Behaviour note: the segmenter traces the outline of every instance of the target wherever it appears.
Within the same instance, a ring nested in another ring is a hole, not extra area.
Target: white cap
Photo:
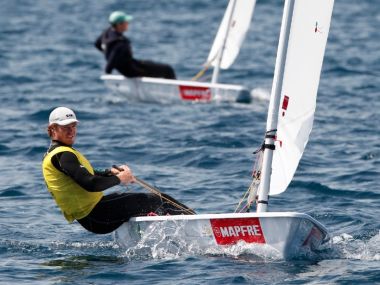
[[[61,126],[70,124],[75,122],[79,122],[76,118],[76,116],[74,112],[70,109],[65,107],[57,107],[50,113],[49,120],[49,125],[56,124],[61,125]]]

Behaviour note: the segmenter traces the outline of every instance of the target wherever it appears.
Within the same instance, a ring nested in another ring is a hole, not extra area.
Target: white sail
[[[313,124],[317,93],[322,65],[330,24],[334,0],[295,0],[292,12],[290,31],[285,56],[283,72],[277,81],[282,83],[280,87],[281,97],[279,103],[276,141],[273,156],[269,195],[275,195],[285,191],[293,177],[308,141]]]
[[[218,52],[222,55],[220,63],[220,68],[225,69],[229,68],[232,64],[237,56],[246,34],[249,28],[256,0],[230,0],[211,49],[208,58],[208,62],[211,62],[214,67],[218,64]]]

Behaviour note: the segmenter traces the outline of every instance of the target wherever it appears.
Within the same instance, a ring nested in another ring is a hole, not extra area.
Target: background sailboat
[[[251,96],[249,90],[243,86],[239,85],[217,83],[219,75],[220,69],[228,69],[233,63],[239,53],[240,49],[250,25],[256,1],[257,0],[230,0],[211,49],[204,69],[198,74],[202,74],[209,66],[213,66],[214,70],[211,82],[201,82],[193,80],[174,80],[148,77],[134,78],[127,78],[121,75],[102,75],[101,78],[110,89],[114,91],[125,95],[129,98],[144,101],[170,102],[181,101],[191,101],[208,102],[216,100],[221,101],[235,101],[247,103],[251,101]]]
[[[149,240],[154,241],[173,238],[180,242],[189,243],[204,249],[212,247],[226,247],[241,243],[253,244],[261,250],[271,250],[282,257],[289,258],[318,249],[329,237],[327,230],[322,224],[307,214],[292,212],[268,212],[268,195],[276,195],[286,190],[294,174],[307,142],[312,128],[318,85],[328,35],[334,0],[286,0],[284,9],[271,97],[268,114],[265,141],[262,146],[263,162],[254,178],[254,184],[258,186],[257,213],[208,214],[181,216],[136,217],[121,226],[116,232],[116,239],[126,247],[132,247]],[[245,211],[250,208],[252,201],[247,200],[247,206],[239,208]]]
[[[248,1],[244,0],[230,0],[223,18],[215,38],[207,60],[214,68],[211,82],[214,83],[218,82],[218,78],[220,69],[228,69],[234,62],[238,55],[247,33],[250,26],[252,17],[256,2],[256,0],[252,0]]]

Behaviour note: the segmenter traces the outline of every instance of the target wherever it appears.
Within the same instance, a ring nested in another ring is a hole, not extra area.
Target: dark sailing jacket
[[[141,65],[139,60],[134,59],[130,42],[130,40],[120,33],[116,31],[113,27],[110,27],[100,35],[95,42],[95,47],[99,50],[104,53],[107,63],[105,69],[105,73],[110,74],[114,68],[115,69],[125,76],[130,77],[136,77],[144,75],[144,71]]]

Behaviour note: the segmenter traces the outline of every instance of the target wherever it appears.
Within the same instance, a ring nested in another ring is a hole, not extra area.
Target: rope
[[[161,197],[160,198],[165,200],[169,203],[181,210],[188,213],[189,214],[195,214],[195,211],[189,208],[187,208],[167,198],[161,195],[163,194],[156,188],[150,185],[144,181],[136,177],[135,176],[136,183],[143,187],[144,188],[157,195]]]
[[[207,65],[201,70],[192,78],[190,79],[193,81],[197,81],[200,77],[204,75],[204,74],[208,69],[210,67],[211,63]]]
[[[135,179],[137,184],[138,184],[142,187],[157,195],[162,199],[166,201],[170,204],[185,212],[189,214],[195,214],[195,211],[190,208],[186,207],[183,206],[173,201],[168,198],[163,196],[160,190],[150,185],[146,182],[141,179],[134,176]],[[112,166],[112,167],[119,170],[120,171],[124,171],[115,165]]]
[[[256,199],[258,188],[260,184],[261,172],[263,155],[263,147],[261,147],[253,153],[257,155],[253,168],[252,175],[253,178],[250,185],[239,202],[235,210],[235,214],[237,212],[249,212],[250,209],[253,203]],[[246,205],[242,206],[244,200],[247,200]]]
[[[243,207],[242,206],[243,201],[246,199],[247,195],[249,192],[250,188],[248,188],[246,192],[245,192],[243,196],[240,200],[235,210],[235,213],[242,212],[243,212],[243,211],[247,206],[247,205]]]
[[[216,53],[214,57],[210,60],[208,61],[204,64],[204,68],[197,73],[191,80],[194,81],[198,80],[208,69],[211,65],[212,63],[216,58],[218,53]]]
[[[246,192],[245,192],[243,196],[239,202],[235,210],[235,213],[239,212],[243,212],[243,210],[247,209],[245,208],[249,208],[246,210],[249,210],[250,205],[248,205],[248,202],[243,208],[242,205],[243,201],[245,200],[253,185],[254,181],[252,181]]]

